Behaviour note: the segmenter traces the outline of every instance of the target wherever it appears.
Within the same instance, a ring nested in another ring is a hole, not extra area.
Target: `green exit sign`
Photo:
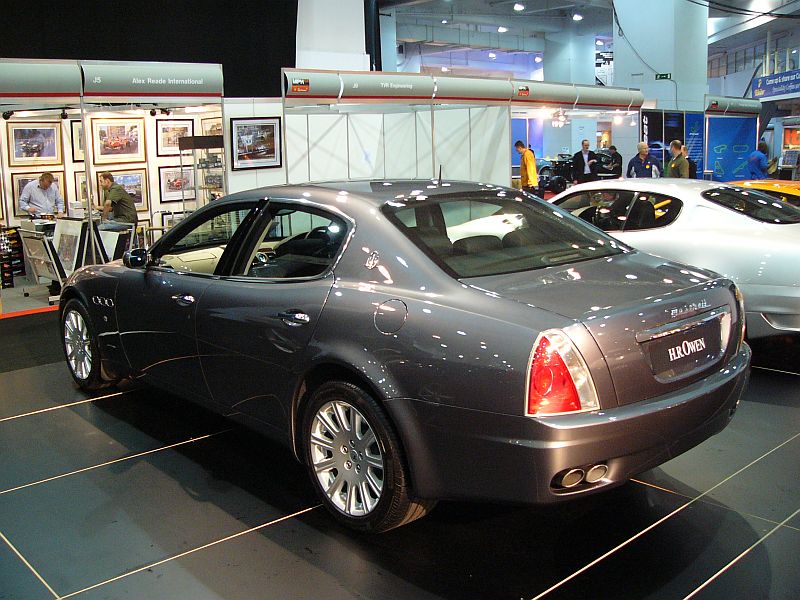
[[[655,75],[655,79],[658,80],[669,80],[673,77],[671,73],[656,73]]]

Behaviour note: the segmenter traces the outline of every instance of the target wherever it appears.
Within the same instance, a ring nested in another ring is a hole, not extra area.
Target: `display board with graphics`
[[[713,175],[714,181],[729,181],[747,178],[747,161],[749,156],[755,149],[757,141],[757,117],[737,117],[709,116],[707,120],[707,164]]]
[[[698,179],[703,178],[703,173],[705,168],[704,153],[704,145],[705,131],[704,124],[705,118],[703,113],[690,113],[686,112],[684,120],[684,129],[685,127],[684,142],[688,148],[688,155],[689,159],[694,160],[697,166],[697,175]]]
[[[800,95],[800,70],[793,70],[754,78],[751,85],[752,93],[752,97],[759,100],[781,96],[796,96]]]

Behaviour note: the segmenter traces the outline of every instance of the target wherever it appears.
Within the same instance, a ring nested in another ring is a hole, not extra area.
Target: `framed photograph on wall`
[[[62,164],[61,122],[8,122],[9,167],[30,166],[49,166]]]
[[[281,167],[281,161],[280,116],[271,118],[249,118],[231,119],[232,153],[232,170]]]
[[[70,120],[71,132],[72,162],[84,162],[85,159],[83,141],[84,143],[83,134],[83,123],[79,120]]]
[[[194,121],[190,119],[173,120],[163,119],[156,121],[157,129],[157,156],[176,156],[180,154],[180,150],[178,144],[178,139],[182,137],[194,136]]]
[[[80,203],[81,207],[85,209],[88,196],[88,189],[86,181],[86,172],[74,172],[75,182],[75,200]]]
[[[126,162],[145,162],[146,158],[143,118],[113,118],[111,119],[92,119],[93,158],[95,164],[106,164]]]
[[[167,230],[175,225],[182,220],[185,216],[183,212],[177,211],[179,212],[161,212],[161,225]]]
[[[14,213],[16,217],[26,216],[26,212],[19,210],[19,198],[25,186],[32,181],[37,181],[42,173],[37,171],[36,173],[12,173],[12,180],[13,199],[14,207]],[[51,172],[54,178],[53,185],[57,186],[64,200],[65,210],[67,206],[67,196],[65,188],[63,184],[64,180],[64,176],[63,172]]]
[[[194,170],[190,167],[185,167],[175,166],[173,167],[159,167],[159,171],[160,193],[162,202],[179,202],[183,200],[195,200],[195,189]]]
[[[114,178],[114,182],[120,184],[134,199],[134,204],[137,211],[145,211],[149,209],[149,192],[147,170],[144,168],[136,169],[116,170],[112,171]],[[100,186],[100,172],[97,175],[97,188],[101,199],[103,192]]]
[[[222,121],[221,117],[215,117],[213,118],[207,118],[201,119],[201,126],[202,132],[204,136],[223,135]]]

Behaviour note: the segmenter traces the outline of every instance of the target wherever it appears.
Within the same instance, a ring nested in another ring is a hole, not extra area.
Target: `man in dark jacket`
[[[589,142],[587,138],[581,141],[582,150],[575,153],[572,158],[572,175],[573,183],[579,183],[597,180],[598,164],[597,157],[595,153],[589,149]]]
[[[611,159],[610,165],[606,166],[605,169],[610,172],[613,176],[618,178],[622,177],[623,161],[622,157],[617,151],[616,146],[612,145],[609,148]]]

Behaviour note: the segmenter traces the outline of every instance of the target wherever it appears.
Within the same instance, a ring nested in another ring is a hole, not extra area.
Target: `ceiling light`
[[[534,58],[534,62],[537,63],[541,63],[543,59],[542,58],[540,55],[536,55]]]
[[[793,49],[791,53],[794,54],[798,53],[797,52],[797,49]]]
[[[583,20],[583,15],[582,15],[579,13],[574,13],[572,16],[572,20],[575,21],[579,21]]]
[[[493,60],[496,59],[496,53],[492,52],[489,52],[488,55],[489,58]]]
[[[596,45],[599,46],[603,46],[604,44],[605,43],[601,40],[597,39],[596,41]]]
[[[525,5],[524,5],[520,3],[515,3],[513,9],[518,12],[525,10]]]
[[[442,66],[441,69],[442,72],[448,72],[449,70],[450,69],[446,66]]]
[[[508,31],[508,28],[503,26],[499,26],[497,29],[497,32],[500,33],[504,33]]]
[[[635,116],[630,118],[632,119],[631,120],[629,124],[631,127],[635,127],[637,124]]]
[[[613,118],[613,124],[617,125],[621,125],[623,122],[623,117],[620,115],[615,115]]]
[[[447,24],[448,22],[448,20],[446,19],[442,19],[441,22],[441,24]]]

